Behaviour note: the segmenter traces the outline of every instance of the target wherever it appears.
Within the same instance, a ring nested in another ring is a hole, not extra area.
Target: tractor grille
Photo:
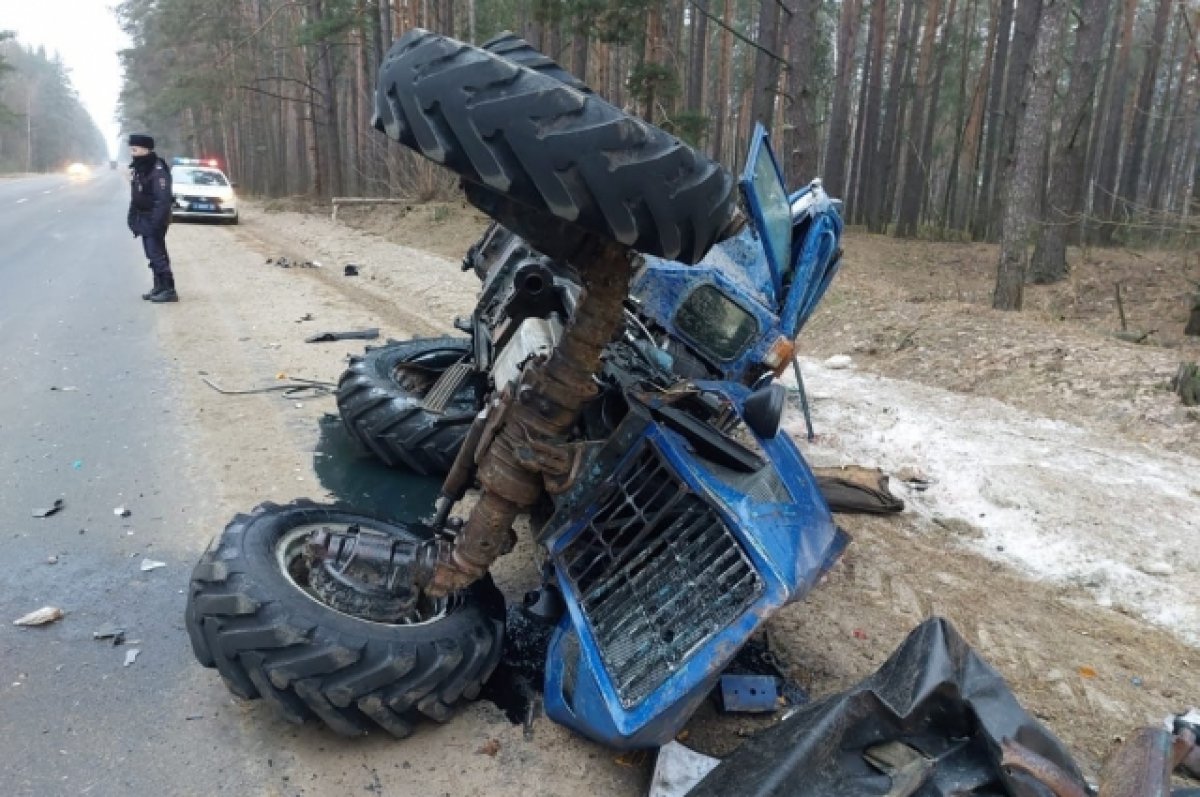
[[[666,680],[700,646],[737,619],[763,591],[763,583],[739,543],[715,509],[686,487],[650,442],[643,441],[640,451],[625,462],[605,491],[591,520],[564,549],[559,559],[598,642],[600,655],[626,709],[638,703]]]

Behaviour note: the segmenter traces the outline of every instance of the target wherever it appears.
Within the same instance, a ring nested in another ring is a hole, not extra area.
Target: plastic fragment
[[[46,606],[25,615],[14,621],[14,625],[21,626],[38,626],[56,622],[64,617],[64,611],[56,607]]]
[[[165,562],[154,560],[147,558],[143,558],[140,567],[141,572],[146,572],[165,567],[168,565]]]
[[[60,511],[65,505],[64,499],[55,499],[54,503],[50,507],[42,508],[36,508],[32,510],[32,516],[36,518],[43,518],[51,516]]]

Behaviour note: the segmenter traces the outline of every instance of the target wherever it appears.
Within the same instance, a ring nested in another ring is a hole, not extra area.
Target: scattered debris
[[[78,390],[78,388],[74,386],[51,386],[49,389],[52,391],[69,392]]]
[[[492,738],[485,742],[476,750],[476,754],[483,754],[491,757],[495,757],[501,749],[501,745],[498,739]]]
[[[249,395],[281,391],[286,398],[303,393],[316,397],[332,393],[336,388],[336,384],[325,381],[305,379],[297,377],[289,377],[283,372],[276,375],[276,380],[288,380],[287,383],[258,388],[236,390],[224,389],[205,376],[201,376],[202,381],[212,389],[223,395]]]
[[[927,486],[931,481],[928,475],[918,467],[910,465],[905,465],[898,470],[895,474],[896,478],[901,481],[913,485],[917,484]]]
[[[721,676],[714,692],[720,709],[726,713],[767,713],[775,711],[779,706],[781,697],[778,678],[768,675],[732,674],[727,673]]]
[[[274,265],[281,268],[321,268],[321,264],[316,261],[310,261],[294,262],[285,256],[281,256],[277,258],[267,258],[265,264],[270,265]]]
[[[687,794],[698,797],[734,794],[756,797],[786,793],[791,797],[845,794],[878,797],[919,794],[922,783],[1010,784],[1004,766],[1021,767],[1044,760],[1052,766],[1031,773],[1036,779],[1046,771],[1062,779],[1054,783],[1076,789],[1053,794],[1086,794],[1085,781],[1066,748],[1020,706],[998,672],[980,658],[947,621],[935,617],[919,625],[885,664],[855,687],[807,705],[755,736],[715,767]],[[1031,787],[1012,793],[1033,794]],[[1027,754],[1031,748],[1040,754],[1037,759]]]
[[[44,518],[49,517],[57,513],[66,506],[63,499],[55,499],[54,503],[50,507],[42,508],[34,508],[31,515],[35,518]]]
[[[358,266],[354,264],[347,264],[344,269],[344,276],[350,277],[351,276],[359,276],[359,271]]]
[[[116,516],[126,518],[131,516],[131,511],[123,506],[119,506],[113,509],[113,514]]]
[[[370,340],[379,338],[379,332],[378,328],[369,328],[369,329],[345,331],[343,332],[327,332],[316,334],[305,339],[306,343],[323,342],[327,342],[350,339],[357,339]]]
[[[165,562],[154,560],[147,558],[143,558],[140,567],[141,572],[146,572],[165,567],[168,565]]]
[[[53,565],[58,563],[59,559],[57,555],[50,555],[47,557],[46,564]]]
[[[1113,337],[1122,341],[1135,344],[1146,344],[1157,331],[1155,328],[1144,332],[1140,331],[1121,331],[1113,333]]]
[[[94,640],[110,640],[113,646],[119,646],[123,644],[125,640],[125,629],[114,626],[116,625],[106,623],[98,629],[92,634]]]
[[[1077,670],[1078,674],[1085,679],[1093,679],[1097,677],[1098,673],[1096,669],[1087,665],[1082,665]]]
[[[828,358],[824,363],[825,367],[837,370],[850,368],[853,363],[852,358],[848,355],[835,355]]]
[[[124,667],[128,667],[134,663],[140,654],[140,649],[135,648],[131,648],[126,651],[123,664]]]
[[[195,715],[189,715],[184,717],[185,721],[190,721],[202,719],[205,717],[201,714],[197,714]]]
[[[56,622],[64,617],[64,611],[56,607],[46,606],[23,616],[14,621],[14,625],[21,626],[38,626]]]
[[[1174,569],[1169,563],[1158,561],[1153,561],[1138,565],[1138,570],[1147,575],[1161,577],[1165,577],[1173,575]]]
[[[310,312],[301,317],[296,319],[296,323],[300,323],[309,321],[314,320],[314,315]]]
[[[857,629],[853,629],[852,634],[853,638],[860,640],[867,640],[868,636],[864,630],[856,628]]]
[[[671,741],[659,749],[648,797],[684,797],[711,771],[720,763],[719,759],[701,754],[675,741]]]
[[[833,512],[867,514],[888,514],[902,512],[905,506],[903,501],[890,493],[888,485],[889,477],[877,468],[866,468],[858,466],[845,466],[833,468],[813,468],[819,489]]]
[[[72,462],[72,468],[75,470],[81,470],[84,464],[82,460],[76,460]]]

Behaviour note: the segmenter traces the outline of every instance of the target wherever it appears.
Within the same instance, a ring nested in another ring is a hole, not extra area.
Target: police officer
[[[131,200],[128,215],[128,225],[135,238],[140,236],[153,274],[153,288],[141,297],[155,303],[178,301],[165,238],[171,220],[172,192],[172,180],[169,167],[154,151],[154,139],[145,134],[131,134],[128,141],[132,157],[131,169]]]

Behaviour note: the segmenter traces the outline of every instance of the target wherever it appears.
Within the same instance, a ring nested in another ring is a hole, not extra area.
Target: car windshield
[[[786,273],[791,265],[789,256],[790,252],[791,213],[786,193],[771,158],[765,150],[761,150],[754,165],[753,182],[754,190],[760,203],[765,229],[761,231],[780,271]]]
[[[221,172],[209,169],[175,167],[172,171],[173,181],[177,184],[203,186],[228,186],[228,182]]]
[[[676,323],[682,332],[693,339],[701,348],[721,360],[730,360],[740,354],[748,343],[758,332],[757,322],[749,313],[713,286],[705,285],[693,291],[680,307],[676,315]]]

